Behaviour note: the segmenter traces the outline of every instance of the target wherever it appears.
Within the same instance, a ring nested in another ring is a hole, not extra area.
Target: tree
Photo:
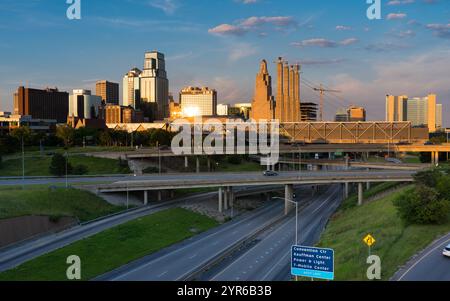
[[[49,169],[50,173],[55,176],[62,176],[66,174],[71,174],[72,172],[72,168],[71,164],[67,161],[67,172],[66,169],[66,159],[67,158],[62,155],[57,153],[58,154],[53,155]]]
[[[65,126],[61,126],[57,127],[56,134],[56,136],[62,140],[63,140],[64,144],[66,148],[70,146],[73,141],[74,133],[74,129],[71,127],[67,125],[63,125]]]
[[[439,198],[439,194],[435,189],[422,185],[418,185],[415,189],[409,190],[403,193],[394,201],[394,205],[397,207],[399,215],[406,225],[413,224],[441,224],[446,222],[450,211],[450,203],[448,200]]]
[[[112,138],[109,130],[104,130],[99,136],[99,141],[102,146],[111,146],[112,144]]]
[[[19,141],[19,144],[21,144],[22,138],[25,144],[26,144],[30,138],[32,133],[30,128],[26,126],[22,126],[12,130],[10,135],[15,138]]]
[[[439,180],[442,175],[438,170],[434,169],[430,170],[429,170],[418,172],[415,176],[414,174],[414,179],[417,184],[420,185],[429,186],[427,187],[435,188]]]

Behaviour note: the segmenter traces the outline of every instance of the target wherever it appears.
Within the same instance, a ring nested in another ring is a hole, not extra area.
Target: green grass
[[[71,255],[78,255],[81,260],[81,266],[82,280],[88,280],[166,247],[195,235],[193,228],[200,232],[217,226],[217,222],[207,217],[179,208],[175,208],[156,213],[118,226],[100,233],[88,238],[25,263],[15,269],[0,273],[0,281],[28,281],[41,280],[45,281],[66,280],[66,271],[67,267],[66,258]]]
[[[47,186],[27,186],[24,191],[19,187],[0,187],[0,219],[31,215],[63,216],[74,217],[78,218],[81,222],[90,220],[126,209],[124,207],[114,206],[93,194],[83,190],[59,188],[52,190]]]
[[[244,161],[240,164],[220,163],[216,170],[216,172],[243,172],[262,171],[263,167],[258,163],[254,162],[246,162]]]
[[[450,221],[443,225],[419,225],[405,226],[397,215],[397,211],[393,204],[393,200],[405,189],[412,189],[411,185],[382,199],[368,203],[360,207],[348,206],[344,204],[340,210],[333,216],[320,240],[319,246],[335,249],[335,272],[336,280],[367,280],[366,273],[368,266],[366,262],[368,255],[368,247],[361,241],[369,232],[375,237],[376,242],[372,249],[372,254],[380,256],[382,265],[382,279],[387,280],[404,264],[414,255],[431,243],[436,238],[450,231]]]
[[[419,157],[405,157],[403,160],[404,163],[423,163],[421,162]]]
[[[72,166],[80,165],[84,165],[88,167],[88,171],[87,175],[115,174],[130,173],[129,167],[120,167],[118,161],[114,159],[92,157],[80,155],[69,156],[69,161]],[[50,176],[49,168],[51,160],[51,156],[46,156],[42,157],[39,156],[35,157],[25,157],[25,176]],[[3,161],[0,171],[0,176],[22,176],[22,159],[11,159]]]

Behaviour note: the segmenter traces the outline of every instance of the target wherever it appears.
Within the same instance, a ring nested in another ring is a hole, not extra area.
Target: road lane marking
[[[443,242],[439,244],[435,247],[423,255],[422,255],[420,259],[416,261],[413,265],[402,274],[397,281],[401,281],[406,275],[408,273],[418,264],[431,253],[435,251],[439,248],[441,248],[444,244],[444,246],[448,243],[450,242],[450,239],[448,239]]]

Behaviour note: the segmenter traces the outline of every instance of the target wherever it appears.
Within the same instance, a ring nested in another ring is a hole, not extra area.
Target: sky
[[[305,102],[319,102],[319,95],[310,88],[322,84],[341,93],[328,93],[325,98],[325,118],[332,119],[337,109],[351,105],[365,106],[369,120],[385,120],[385,94],[421,96],[436,92],[439,103],[444,104],[444,125],[450,127],[450,0],[382,0],[381,20],[368,20],[366,12],[369,6],[365,0],[110,0],[81,0],[81,20],[69,20],[66,15],[68,5],[65,0],[0,0],[0,111],[12,111],[12,94],[20,84],[35,88],[56,87],[65,91],[80,88],[95,90],[95,80],[104,79],[121,83],[125,73],[135,66],[142,69],[145,51],[157,50],[165,54],[171,92],[176,96],[182,87],[190,85],[211,87],[218,90],[218,103],[250,102],[253,96],[255,77],[262,59],[268,60],[274,91],[276,87],[275,61],[280,55],[290,62],[302,64],[301,99]]]

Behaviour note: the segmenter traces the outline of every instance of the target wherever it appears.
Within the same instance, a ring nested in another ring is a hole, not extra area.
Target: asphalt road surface
[[[415,258],[408,263],[399,271],[395,274],[392,280],[401,281],[450,281],[450,258],[442,256],[443,249],[450,244],[450,233],[449,233],[429,246]]]
[[[277,280],[281,281],[290,279],[290,264],[291,248],[295,243],[295,216],[293,216],[262,239],[249,250],[236,259],[214,275],[208,280],[227,281],[272,281]],[[300,245],[314,245],[318,240],[328,220],[337,208],[342,200],[342,194],[340,189],[336,184],[329,187],[325,193],[317,195],[314,201],[304,209],[299,212],[299,223],[298,240]]]
[[[229,247],[241,239],[250,235],[262,226],[271,224],[273,220],[282,217],[284,213],[284,202],[272,202],[261,208],[243,215],[233,221],[227,223],[168,248],[129,264],[96,279],[97,280],[132,281],[170,281],[183,279],[198,269],[219,256]]]

